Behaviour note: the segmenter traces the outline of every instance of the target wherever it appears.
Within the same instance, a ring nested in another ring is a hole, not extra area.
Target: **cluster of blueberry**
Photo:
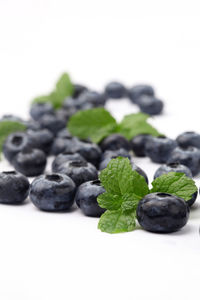
[[[0,203],[22,203],[29,194],[30,199],[35,206],[42,210],[49,211],[62,211],[70,208],[75,201],[78,207],[88,216],[99,217],[105,210],[98,205],[96,197],[105,192],[98,179],[98,172],[105,168],[112,159],[120,156],[129,158],[133,169],[143,176],[148,184],[148,178],[144,171],[133,162],[133,153],[137,156],[142,157],[147,156],[154,162],[164,164],[155,172],[155,178],[169,172],[181,172],[191,177],[200,173],[200,135],[193,132],[182,133],[175,141],[164,136],[156,137],[144,134],[136,136],[130,141],[118,134],[113,134],[107,137],[98,145],[87,140],[82,140],[72,136],[66,128],[66,124],[71,116],[78,111],[96,107],[103,106],[108,98],[117,99],[127,96],[133,103],[138,105],[141,111],[153,115],[161,113],[163,106],[163,102],[155,97],[153,87],[146,85],[139,85],[127,90],[121,83],[113,82],[106,86],[104,94],[94,92],[81,85],[74,85],[74,96],[65,100],[61,109],[54,110],[51,104],[47,102],[33,104],[30,111],[31,121],[26,122],[27,130],[23,132],[16,132],[9,135],[3,146],[4,157],[14,166],[15,171],[9,172],[1,172],[0,177]],[[53,161],[51,174],[43,174],[47,163],[47,158],[51,155],[55,156]],[[14,116],[4,116],[1,120],[23,121]],[[191,207],[197,196],[197,192],[188,203]],[[34,177],[39,176],[34,179],[30,186],[26,177]],[[168,195],[169,198],[174,196]]]

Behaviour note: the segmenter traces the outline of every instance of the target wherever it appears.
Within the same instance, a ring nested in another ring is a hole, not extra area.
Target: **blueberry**
[[[117,150],[123,148],[127,150],[128,152],[130,149],[130,144],[128,140],[123,136],[119,134],[113,134],[107,137],[100,143],[100,148],[101,146],[102,151],[111,150]]]
[[[137,101],[140,97],[145,95],[150,96],[154,96],[154,90],[152,86],[148,85],[136,85],[131,88],[130,88],[128,93],[129,95],[130,100],[134,103],[137,103]]]
[[[111,160],[120,156],[122,157],[126,157],[130,159],[131,159],[131,157],[128,151],[122,148],[122,149],[117,150],[115,151],[109,150],[105,151],[102,155],[101,160],[99,167],[99,170],[102,170],[106,168],[108,164]]]
[[[45,115],[41,117],[39,121],[41,128],[44,128],[49,130],[55,135],[61,130],[66,127],[66,121],[62,119],[57,117],[56,115],[52,114],[45,114]]]
[[[57,137],[64,138],[70,138],[71,136],[71,135],[67,129],[65,128],[63,129],[57,133]]]
[[[66,161],[60,169],[60,173],[62,173],[68,175],[75,183],[78,186],[84,182],[94,180],[98,178],[98,174],[97,170],[94,165],[91,164],[87,162],[85,162],[81,160],[76,160],[72,161]]]
[[[26,125],[28,131],[29,129],[32,130],[36,131],[41,129],[40,125],[37,121],[31,120],[26,121],[22,122]]]
[[[154,175],[154,179],[170,172],[184,173],[187,176],[191,178],[192,178],[192,174],[189,168],[186,166],[179,163],[172,163],[170,164],[165,164],[159,167],[155,173]]]
[[[24,202],[28,195],[29,189],[29,182],[27,178],[21,174],[18,173],[14,171],[10,171],[8,172],[1,172],[0,175],[0,203],[9,204],[19,204],[23,202]]]
[[[97,167],[98,167],[100,160],[102,152],[101,151],[100,147],[94,143],[80,142],[79,142],[77,146],[77,152],[83,156],[87,161],[91,163]]]
[[[71,97],[67,97],[63,102],[63,109],[64,109],[68,111],[73,111],[75,112],[81,108],[81,104],[80,106],[78,99],[80,98],[75,99]]]
[[[143,176],[147,184],[148,184],[148,178],[145,172],[139,167],[131,160],[131,163],[133,171],[139,172],[138,173],[142,176]]]
[[[194,204],[197,198],[198,192],[196,192],[192,195],[191,199],[186,201],[186,202],[189,206],[190,207]]]
[[[78,145],[78,139],[75,137],[71,137],[71,136],[69,137],[57,137],[55,138],[51,148],[51,154],[53,155],[57,155],[61,153],[66,152],[75,153],[77,151]]]
[[[3,148],[3,153],[6,158],[11,163],[16,154],[23,150],[27,148],[29,143],[29,140],[26,133],[24,132],[16,132],[9,135],[4,143]]]
[[[78,153],[73,153],[65,152],[67,153],[63,152],[65,153],[61,153],[53,160],[52,165],[52,171],[54,172],[58,172],[59,174],[60,169],[62,169],[63,164],[66,162],[71,161],[75,161],[73,160],[78,161],[76,160],[83,161],[87,161]]]
[[[126,94],[126,89],[123,84],[122,84],[118,82],[110,82],[110,83],[106,85],[105,90],[105,95],[109,98],[116,99],[123,98]]]
[[[16,155],[12,161],[13,165],[17,171],[28,177],[37,176],[43,173],[44,170],[47,162],[45,153],[41,150],[37,149],[33,149],[29,148],[24,150]]]
[[[175,148],[177,145],[176,141],[173,140],[165,137],[159,136],[161,137],[154,137],[148,138],[147,142],[146,143],[145,150],[146,156],[148,156],[153,162],[158,163],[166,163],[169,158],[171,153]]]
[[[169,194],[163,193],[153,193],[145,196],[139,203],[137,209],[137,218],[139,223],[145,230],[158,233],[168,233],[176,231],[182,228],[187,223],[189,216],[189,208],[185,201],[181,198]]]
[[[149,137],[151,137],[150,135],[146,134],[140,134],[142,135],[138,135],[133,138],[130,142],[131,148],[136,156],[141,157],[145,157],[145,155],[146,157],[145,150],[146,143]]]
[[[77,110],[71,111],[73,110],[67,110],[63,108],[59,108],[61,109],[56,110],[55,114],[57,118],[62,120],[66,123],[67,123],[69,119],[76,111]]]
[[[105,105],[105,103],[106,99],[104,95],[95,91],[84,91],[77,100],[78,101],[80,101],[81,105],[80,109],[81,108],[82,109],[87,102],[88,105],[88,103],[92,105],[94,107],[100,107]]]
[[[51,146],[53,142],[54,137],[52,133],[47,129],[42,129],[37,131],[31,130],[27,130],[27,134],[29,141],[29,145],[31,148],[35,148],[43,150],[46,154],[48,154],[51,148]]]
[[[82,211],[86,216],[95,217],[99,217],[106,211],[98,205],[97,198],[99,195],[105,192],[105,190],[101,185],[99,180],[95,180],[93,181],[85,182],[78,187],[75,198],[75,201],[77,205]]]
[[[186,132],[182,133],[182,134],[178,136],[176,140],[179,146],[185,148],[189,147],[190,146],[196,147],[196,148],[200,149],[200,134],[193,132]]]
[[[184,165],[188,167],[191,171],[193,176],[197,175],[200,171],[200,150],[194,147],[190,147],[186,148],[176,147],[172,152],[167,162],[168,164],[175,163],[179,163]]]
[[[141,111],[144,113],[151,115],[156,115],[161,114],[162,110],[163,110],[164,104],[161,100],[154,97],[148,96],[141,96],[137,101],[138,104]]]
[[[84,86],[80,84],[74,84],[74,89],[73,96],[74,98],[78,98],[82,93],[88,90],[87,87]]]
[[[30,111],[30,114],[33,119],[37,121],[42,117],[47,114],[53,114],[54,112],[54,110],[52,104],[48,102],[42,102],[44,103],[40,102],[42,103],[36,103],[32,104]]]
[[[57,174],[55,173],[50,175],[42,175],[34,180],[31,185],[30,190],[30,199],[35,206],[41,210],[55,212],[67,210],[73,205],[76,188],[75,184],[72,179],[67,176],[63,174]]]

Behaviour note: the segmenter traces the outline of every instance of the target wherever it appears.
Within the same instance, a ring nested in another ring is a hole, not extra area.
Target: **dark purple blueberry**
[[[78,186],[84,182],[94,180],[98,178],[98,174],[97,170],[94,165],[90,164],[92,163],[85,162],[81,160],[76,160],[72,161],[68,161],[63,164],[62,168],[60,168],[60,173],[62,173],[68,175],[75,183]]]
[[[188,220],[189,216],[189,207],[183,199],[173,195],[164,193],[153,193],[145,196],[139,203],[137,209],[137,218],[139,223],[145,230],[158,233],[168,233],[176,231],[180,229],[185,226]]]
[[[152,86],[148,85],[136,85],[129,89],[129,90],[128,94],[130,99],[133,103],[137,103],[137,102],[140,97],[145,95],[150,96],[154,96],[154,90]]]
[[[94,143],[80,142],[79,141],[79,145],[77,149],[77,152],[83,156],[87,161],[91,163],[97,167],[98,167],[100,160],[102,152],[101,151],[100,147]]]
[[[48,102],[42,102],[40,103],[33,103],[30,110],[30,114],[33,119],[37,121],[42,117],[47,114],[50,115],[48,114],[53,114],[54,112],[54,110],[52,104]]]
[[[153,162],[158,163],[166,163],[170,156],[172,152],[176,147],[177,145],[176,141],[173,140],[165,137],[149,137],[146,143],[145,150],[146,156],[148,156]]]
[[[200,151],[199,149],[194,147],[190,147],[186,148],[176,147],[171,153],[169,157],[167,162],[168,164],[175,163],[179,163],[184,165],[188,167],[191,171],[193,176],[197,175],[200,171]]]
[[[183,133],[176,138],[176,140],[179,146],[183,148],[186,148],[190,146],[195,147],[199,149],[200,149],[200,134],[199,134],[195,132],[185,132]]]
[[[76,111],[75,110],[72,114],[70,110],[69,111],[63,108],[59,108],[61,109],[56,110],[55,114],[57,118],[62,120],[66,123],[67,123],[69,119]]]
[[[136,156],[140,157],[144,157],[146,156],[145,152],[145,148],[148,138],[152,136],[151,135],[145,134],[140,134],[142,135],[138,135],[133,138],[130,142],[131,148]]]
[[[155,173],[154,175],[154,179],[170,172],[184,173],[187,176],[191,178],[192,178],[192,174],[189,168],[186,166],[179,163],[172,163],[170,164],[165,164],[159,167]]]
[[[61,153],[66,152],[75,153],[77,150],[79,145],[78,143],[78,139],[75,137],[68,136],[70,137],[65,136],[67,137],[57,137],[55,138],[51,148],[51,154],[53,155],[57,155]]]
[[[91,104],[93,108],[94,107],[101,107],[105,105],[106,99],[104,95],[95,91],[84,91],[77,100],[78,101],[80,102],[81,109],[84,108],[85,104]]]
[[[70,138],[71,136],[70,132],[65,128],[63,129],[57,133],[57,137],[64,138]]]
[[[69,161],[74,161],[75,159],[75,161],[79,160],[79,161],[83,160],[81,161],[86,161],[79,153],[75,153],[71,154],[67,152],[68,153],[63,152],[65,153],[61,153],[53,160],[52,165],[52,171],[54,172],[58,172],[58,174],[61,168],[62,170],[63,164],[64,164]]]
[[[42,175],[34,180],[31,185],[30,190],[30,199],[35,206],[40,209],[45,211],[56,212],[63,211],[67,210],[71,208],[74,202],[74,198],[76,190],[76,186],[72,179],[67,176],[63,174],[58,174],[54,173],[49,175]]]
[[[123,136],[119,134],[112,134],[104,139],[100,144],[100,146],[103,152],[107,150],[114,150],[114,151],[122,148],[126,149],[128,152],[130,149],[130,144],[128,140]]]
[[[142,96],[137,100],[137,104],[139,105],[140,110],[144,113],[151,115],[158,115],[162,113],[164,105],[163,101],[154,97],[148,96]]]
[[[14,171],[10,171],[6,172],[1,172],[0,175],[0,203],[7,204],[19,204],[23,202],[24,202],[28,195],[29,189],[29,182],[27,178],[21,174]]]
[[[31,130],[27,130],[27,134],[29,141],[29,145],[31,148],[35,148],[43,150],[46,154],[48,154],[51,148],[51,146],[53,142],[54,137],[52,133],[47,129],[42,129],[37,131]]]
[[[86,216],[95,217],[99,217],[106,211],[98,205],[97,198],[99,195],[105,192],[105,190],[101,185],[99,180],[95,180],[93,181],[85,182],[78,187],[75,198],[75,201],[77,205]]]
[[[61,130],[66,127],[66,121],[62,119],[57,117],[56,115],[52,114],[45,114],[45,115],[41,117],[39,121],[41,128],[44,128],[49,130],[55,135]]]
[[[38,149],[32,149],[30,148],[18,153],[13,159],[12,162],[15,169],[19,172],[26,176],[31,177],[37,176],[43,173],[47,162],[45,153],[42,150]]]
[[[80,84],[74,84],[74,87],[73,98],[77,99],[75,98],[77,98],[84,92],[88,90],[87,87],[84,86]]]
[[[15,132],[9,135],[4,143],[3,148],[3,153],[6,158],[9,162],[13,162],[12,161],[16,154],[17,154],[21,151],[27,148],[29,144],[29,140],[27,135],[26,132]]]
[[[115,150],[117,151],[108,150],[106,151],[102,154],[101,161],[99,166],[99,170],[101,170],[105,169],[110,161],[115,158],[120,157],[126,157],[130,159],[131,159],[131,157],[128,151],[122,148],[123,149]]]
[[[113,99],[118,99],[123,98],[126,94],[126,89],[124,85],[119,82],[117,82],[113,81],[115,82],[111,82],[106,85],[105,89],[105,93],[106,97]]]
[[[197,198],[198,194],[198,192],[196,192],[192,195],[191,199],[186,201],[186,202],[189,206],[190,207],[194,204]]]

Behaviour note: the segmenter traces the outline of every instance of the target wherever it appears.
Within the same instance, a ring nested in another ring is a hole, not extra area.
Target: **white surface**
[[[200,53],[200,10],[199,1],[175,0],[171,1],[147,0],[102,1],[86,0],[55,1],[49,0],[0,0],[0,101],[1,113],[13,113],[23,116],[27,114],[29,101],[38,94],[47,92],[62,71],[69,71],[75,81],[84,83],[99,90],[109,80],[118,79],[129,85],[139,82],[148,82],[156,86],[158,95],[166,101],[165,115],[152,121],[160,130],[172,137],[185,130],[195,130],[200,132],[199,111],[200,91],[199,87]],[[200,238],[199,234],[200,218],[200,210],[198,206],[192,210],[189,224],[180,232],[169,235],[158,235],[139,230],[131,233],[114,235],[105,234],[97,230],[97,219],[84,217],[79,211],[75,210],[71,213],[51,214],[38,211],[28,202],[23,206],[0,206],[0,300],[44,300],[113,299],[140,300],[199,299]],[[137,110],[125,100],[109,103],[108,107],[119,120],[123,114]],[[136,159],[137,163],[146,171],[151,179],[157,166],[150,163],[149,159]],[[2,170],[8,167],[5,161],[0,166]]]

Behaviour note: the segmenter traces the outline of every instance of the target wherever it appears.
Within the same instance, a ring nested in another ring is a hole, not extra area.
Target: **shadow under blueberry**
[[[72,213],[78,210],[78,208],[74,205],[70,208],[65,210],[59,211],[53,211],[43,210],[39,209],[33,205],[33,209],[36,211],[40,212],[54,215],[59,214],[65,214]]]

